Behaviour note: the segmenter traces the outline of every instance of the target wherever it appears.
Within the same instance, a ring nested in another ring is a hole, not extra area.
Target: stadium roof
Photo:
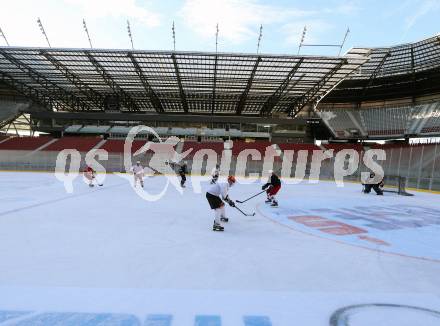
[[[0,47],[0,80],[26,97],[43,105],[48,111],[83,112],[102,112],[106,110],[141,113],[238,115],[247,116],[268,116],[275,112],[286,112],[292,117],[308,104],[320,99],[351,73],[356,70],[369,59],[369,49],[358,49],[341,57],[269,55],[247,54],[150,51],[126,50],[74,49]]]
[[[398,75],[415,73],[436,68],[440,66],[440,35],[439,35],[413,43],[409,43],[390,47],[380,47],[371,49],[370,61],[364,63],[358,73],[351,76],[350,79],[368,79],[374,76],[375,78],[384,77],[390,77]],[[350,53],[364,53],[365,48],[353,48]]]
[[[358,71],[347,78],[334,89],[324,100],[324,102],[359,102],[371,100],[382,100],[424,96],[436,94],[440,93],[440,35],[417,42],[388,47],[375,48],[371,49],[370,60],[363,64]],[[357,49],[355,48],[350,51],[355,54],[357,52],[362,53],[366,50],[363,48]]]

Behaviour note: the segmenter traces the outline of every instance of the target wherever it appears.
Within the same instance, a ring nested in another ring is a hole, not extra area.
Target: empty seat
[[[0,144],[0,149],[5,150],[36,150],[53,139],[50,137],[43,136],[41,137],[13,137],[1,143]]]
[[[47,151],[60,151],[66,149],[75,149],[82,152],[86,152],[90,150],[96,146],[103,138],[91,137],[64,137],[59,139],[42,150]]]

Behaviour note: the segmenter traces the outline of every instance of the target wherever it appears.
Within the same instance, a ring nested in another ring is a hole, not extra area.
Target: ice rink
[[[230,325],[261,326],[328,325],[373,326],[431,326],[440,324],[440,195],[417,192],[411,198],[388,193],[383,196],[361,194],[361,185],[348,183],[341,189],[332,182],[284,184],[279,195],[280,208],[267,207],[262,195],[240,206],[245,212],[256,212],[255,217],[244,216],[231,207],[226,209],[230,222],[225,225],[225,232],[212,232],[213,215],[206,200],[204,190],[209,185],[204,180],[201,192],[193,191],[201,177],[188,180],[188,186],[181,195],[171,183],[161,200],[151,202],[143,200],[123,176],[107,175],[103,187],[90,188],[78,177],[74,182],[73,193],[66,193],[64,185],[50,173],[0,172],[0,325],[146,325],[150,326],[185,325],[211,326]],[[231,189],[230,198],[241,200],[261,191],[261,182],[237,184]],[[145,190],[152,194],[160,194],[167,182],[166,177],[151,177],[145,179]]]

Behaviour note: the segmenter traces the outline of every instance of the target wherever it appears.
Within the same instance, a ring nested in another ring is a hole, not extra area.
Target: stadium
[[[255,326],[288,325],[438,325],[440,320],[440,241],[440,43],[439,34],[418,41],[384,47],[354,47],[340,55],[290,55],[255,53],[0,46],[0,262],[0,325],[236,325]],[[220,199],[220,207],[211,201],[210,195]]]

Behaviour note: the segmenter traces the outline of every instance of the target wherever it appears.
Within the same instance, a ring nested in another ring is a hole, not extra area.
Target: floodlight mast
[[[297,52],[298,56],[302,47],[334,47],[339,48],[338,56],[340,56],[340,54],[347,38],[350,31],[348,27],[344,37],[344,38],[341,44],[305,44],[304,42],[307,29],[305,25],[304,27],[301,39],[298,48],[298,54]]]
[[[216,27],[216,31],[215,46],[215,51],[217,54],[218,50],[218,44],[219,28],[219,24],[217,23]]]
[[[93,48],[90,36],[88,30],[85,19],[83,19],[83,27],[87,36],[89,42],[90,48]]]
[[[301,48],[303,45],[305,37],[307,30],[307,29],[306,25],[305,25],[303,30],[300,42],[298,49],[298,50],[297,54],[299,55]]]
[[[49,47],[51,48],[51,44],[50,44],[49,40],[42,23],[41,19],[38,16],[37,21],[37,22],[41,31],[45,38]]]
[[[350,33],[350,31],[349,27],[348,27],[346,32],[342,43],[341,44],[340,49],[338,53],[338,56],[340,56],[342,50],[344,45],[345,45],[345,43],[349,33]]]
[[[257,54],[259,53],[260,45],[262,37],[262,35],[263,27],[261,23],[260,27],[258,40],[257,47]]]
[[[5,41],[5,43],[8,45],[6,46],[10,46],[10,45],[6,37],[6,36],[2,30],[0,26],[0,36],[2,36]]]
[[[174,20],[172,26],[172,30],[173,46],[173,51],[177,50],[176,49],[176,40],[175,29],[175,25]]]
[[[127,20],[127,30],[128,34],[131,44],[132,49],[134,49],[134,46],[132,34],[129,20]]]

